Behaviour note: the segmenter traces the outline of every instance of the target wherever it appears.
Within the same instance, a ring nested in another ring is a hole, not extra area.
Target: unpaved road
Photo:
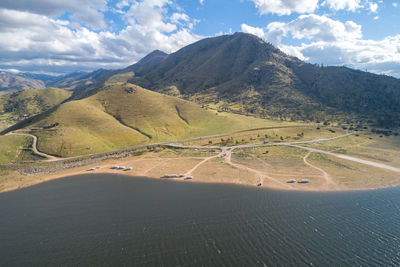
[[[291,144],[281,144],[302,149],[312,152],[324,154],[343,159],[363,164],[379,168],[384,169],[398,173],[400,173],[400,168],[398,168],[383,164],[371,161],[361,159],[341,154],[334,153],[317,149],[313,148],[300,146]]]
[[[320,168],[311,164],[311,163],[307,161],[307,159],[310,155],[312,152],[313,151],[309,151],[303,158],[304,163],[308,166],[321,172],[322,176],[325,180],[325,182],[329,185],[334,188],[338,188],[339,187],[335,181],[333,179],[327,172]]]
[[[313,165],[307,161],[308,156],[312,153],[320,153],[343,159],[379,168],[395,172],[400,174],[400,169],[395,167],[371,161],[361,159],[345,155],[335,153],[307,147],[300,146],[300,144],[308,144],[332,140],[348,136],[353,134],[348,132],[344,135],[338,136],[330,138],[321,138],[305,141],[294,142],[280,143],[271,143],[265,144],[261,143],[253,144],[249,144],[227,147],[219,147],[222,151],[220,154],[205,159],[199,163],[192,169],[187,173],[191,173],[190,174],[200,166],[209,160],[224,155],[226,163],[232,166],[250,171],[257,174],[260,178],[260,183],[263,184],[264,177],[274,182],[283,183],[262,172],[240,164],[234,163],[231,161],[231,157],[232,153],[235,149],[242,148],[249,148],[267,146],[288,146],[308,150],[309,152],[303,159],[304,163],[310,167],[315,169],[319,171],[327,184],[334,188],[339,188],[338,184],[334,180],[327,172],[320,168]],[[218,147],[213,147],[196,146],[190,147],[186,146],[183,148],[196,149],[204,149],[206,148],[213,149]],[[171,146],[180,147],[180,146],[171,144]]]
[[[11,132],[10,134],[26,136],[32,137],[33,138],[32,149],[34,153],[35,154],[39,155],[39,156],[47,158],[48,161],[53,161],[60,160],[60,158],[44,153],[40,152],[37,148],[37,140],[38,140],[36,136],[31,134],[23,133],[19,133]]]

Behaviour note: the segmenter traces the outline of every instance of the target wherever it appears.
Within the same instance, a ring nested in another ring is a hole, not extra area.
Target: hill
[[[44,111],[49,109],[65,100],[70,97],[72,93],[61,89],[55,88],[46,88],[44,89],[28,89],[9,94],[4,95],[0,96],[0,114],[9,113],[15,116],[21,117],[25,115],[30,116],[36,115]]]
[[[45,84],[43,81],[26,77],[21,76],[7,73],[0,73],[0,93],[6,93],[31,88],[38,89],[45,88]]]
[[[164,61],[150,68],[145,68],[129,81],[153,90],[170,94],[203,103],[214,104],[221,109],[244,113],[254,113],[266,117],[299,120],[339,120],[355,118],[375,121],[382,125],[391,127],[400,125],[400,80],[391,77],[364,72],[342,67],[321,67],[303,62],[296,58],[288,56],[270,44],[253,35],[242,33],[205,39],[183,48],[167,57]]]
[[[41,113],[59,104],[70,97],[72,93],[58,88],[47,88],[43,89],[27,89],[3,95],[0,95],[0,131],[9,126],[19,121]]]
[[[88,97],[67,102],[33,118],[18,124],[9,130],[21,128],[29,129],[36,128],[35,134],[39,139],[38,146],[41,151],[50,154],[64,157],[95,153],[138,145],[177,140],[223,133],[251,128],[280,125],[284,125],[279,122],[274,122],[243,116],[212,111],[203,109],[197,104],[174,97],[161,94],[144,89],[135,85],[124,83],[119,83],[106,86],[96,93]]]

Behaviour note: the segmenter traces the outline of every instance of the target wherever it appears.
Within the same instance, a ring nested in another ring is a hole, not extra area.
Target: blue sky
[[[286,53],[297,57],[308,62],[329,65],[343,65],[358,69],[400,77],[400,25],[398,21],[400,13],[400,0],[232,0],[228,1],[216,0],[73,0],[1,0],[0,5],[0,69],[15,72],[24,71],[42,73],[66,73],[76,71],[89,71],[100,68],[121,68],[133,63],[153,50],[158,49],[170,53],[203,38],[241,31],[254,34],[278,47]]]

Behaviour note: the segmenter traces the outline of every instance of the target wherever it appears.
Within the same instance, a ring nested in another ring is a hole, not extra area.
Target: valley
[[[400,184],[400,141],[398,127],[400,84],[398,79],[340,67],[319,67],[287,55],[270,44],[251,34],[238,33],[212,38],[206,38],[170,54],[156,50],[131,66],[118,70],[99,69],[91,73],[78,73],[57,77],[44,76],[38,88],[12,87],[12,93],[0,95],[0,191],[8,191],[56,178],[85,173],[97,166],[101,167],[88,172],[115,173],[159,179],[167,174],[180,174],[195,177],[183,182],[231,183],[286,190],[332,191],[378,188]],[[133,170],[119,171],[113,169],[114,165],[131,166]],[[36,77],[25,74],[20,80]]]

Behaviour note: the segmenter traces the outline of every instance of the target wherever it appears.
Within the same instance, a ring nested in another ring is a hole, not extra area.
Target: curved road
[[[176,145],[180,143],[189,141],[190,140],[178,141],[179,142],[162,143],[159,145],[165,145],[173,147],[181,148],[194,149],[222,149],[221,153],[215,156],[210,157],[205,159],[190,170],[186,174],[190,174],[196,169],[204,163],[211,159],[224,155],[228,156],[228,161],[233,150],[239,148],[248,148],[266,146],[277,145],[281,145],[294,147],[306,150],[312,152],[324,154],[343,159],[379,168],[384,169],[398,173],[400,173],[400,168],[393,167],[388,165],[371,161],[361,159],[345,155],[321,150],[313,148],[300,146],[300,144],[307,144],[324,141],[327,141],[345,137],[353,134],[348,132],[344,135],[331,138],[321,138],[305,141],[292,142],[282,143],[266,143],[268,144],[261,143],[249,144],[226,147],[208,146],[207,147],[201,146],[182,146]],[[29,136],[33,138],[32,149],[34,153],[40,156],[47,158],[47,161],[54,161],[63,160],[63,158],[59,158],[39,151],[37,148],[37,137],[34,135],[26,133],[21,133],[11,132],[7,134],[9,134]],[[201,137],[192,140],[198,140],[203,139],[210,138],[210,136],[206,137]],[[268,127],[268,129],[275,128],[291,128],[289,127]],[[217,135],[212,137],[226,136],[230,134],[224,135]],[[295,127],[302,127],[300,126],[292,126]]]
[[[10,134],[26,136],[32,137],[33,138],[32,149],[34,153],[35,154],[39,155],[39,156],[47,158],[47,161],[54,161],[62,159],[39,151],[37,148],[37,140],[38,140],[36,136],[31,134],[23,133],[18,133],[12,132],[8,134]]]
[[[196,165],[193,169],[188,172],[191,173],[200,166],[204,163],[213,158],[219,157],[224,154],[227,163],[231,165],[237,165],[236,168],[240,164],[233,164],[230,159],[232,151],[238,148],[247,148],[267,146],[288,146],[308,150],[309,152],[307,156],[312,152],[324,154],[343,159],[367,165],[374,167],[383,169],[395,172],[400,174],[400,168],[393,167],[388,165],[371,161],[361,159],[341,154],[330,152],[308,147],[300,146],[300,144],[307,144],[319,142],[332,140],[345,137],[353,134],[348,132],[344,135],[338,136],[330,138],[321,138],[305,141],[292,142],[282,143],[266,143],[268,144],[261,143],[240,145],[236,146],[224,147],[218,147],[212,146],[208,147],[200,146],[181,146],[171,143],[168,144],[169,146],[178,148],[195,149],[216,149],[214,148],[222,149],[222,152],[216,156],[213,156],[205,159],[201,162]],[[312,165],[311,167],[316,169],[320,171],[328,184],[335,185],[335,184],[328,173],[321,169]],[[269,176],[263,175],[258,171],[244,166],[239,166],[242,168],[244,167],[248,170],[255,172],[261,176],[267,177]],[[306,164],[308,163],[305,158],[304,160]]]

